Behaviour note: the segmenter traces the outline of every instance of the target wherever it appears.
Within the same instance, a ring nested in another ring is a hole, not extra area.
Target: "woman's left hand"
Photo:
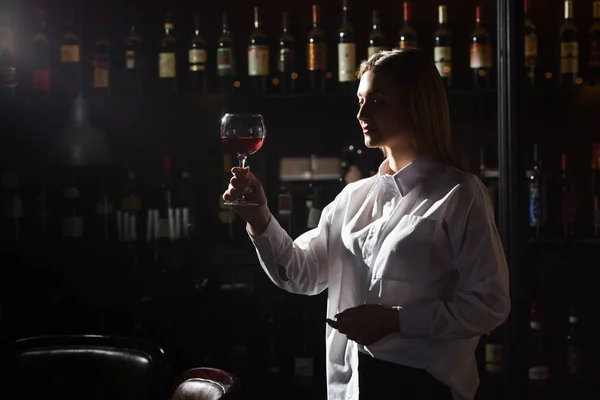
[[[400,331],[398,310],[392,307],[379,304],[366,304],[351,308],[340,313],[335,316],[336,320],[326,319],[327,323],[335,329],[357,343],[366,346],[373,344],[387,335],[396,332]]]

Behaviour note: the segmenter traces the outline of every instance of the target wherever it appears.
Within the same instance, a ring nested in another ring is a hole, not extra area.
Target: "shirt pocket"
[[[432,252],[436,220],[418,216],[405,215],[387,236],[383,247],[380,253],[382,262],[379,277],[388,280],[393,280],[417,284],[429,284],[435,277],[435,271],[432,262]]]

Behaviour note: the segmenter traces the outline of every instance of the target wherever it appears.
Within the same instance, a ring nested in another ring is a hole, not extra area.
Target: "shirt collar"
[[[422,155],[404,167],[393,175],[389,174],[391,170],[389,166],[389,159],[385,159],[380,166],[378,172],[379,176],[385,179],[393,179],[401,195],[404,196],[410,192],[437,164],[427,156]]]

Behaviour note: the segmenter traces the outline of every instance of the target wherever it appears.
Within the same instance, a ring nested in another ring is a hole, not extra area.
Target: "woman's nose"
[[[364,104],[362,105],[361,105],[357,114],[357,119],[360,121],[366,121],[368,118],[368,116],[366,108]]]

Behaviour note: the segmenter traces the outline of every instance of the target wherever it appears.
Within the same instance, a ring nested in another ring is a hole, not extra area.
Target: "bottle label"
[[[135,51],[131,50],[127,50],[125,55],[126,67],[127,70],[131,70],[136,68],[135,59]]]
[[[590,67],[595,68],[600,68],[600,40],[596,39],[591,41],[589,54],[590,58],[589,63]]]
[[[307,49],[307,69],[310,71],[323,71],[327,70],[327,49],[325,43],[314,44],[316,43],[309,43]]]
[[[398,42],[399,49],[407,49],[412,48],[417,49],[418,47],[418,45],[416,41],[412,41],[402,40]]]
[[[339,82],[350,82],[356,80],[356,48],[355,43],[338,43],[338,66]]]
[[[502,371],[502,345],[498,344],[490,343],[485,344],[485,355],[486,371],[490,373],[498,373]]]
[[[578,73],[578,59],[579,55],[578,50],[578,42],[567,42],[565,43],[561,43],[560,51],[561,55],[560,69],[562,74],[571,73],[575,74]]]
[[[541,226],[541,212],[540,195],[539,186],[532,182],[529,186],[529,226],[534,227]]]
[[[108,88],[109,84],[109,59],[107,55],[96,55],[93,60],[93,71],[94,69],[93,86],[95,88]]]
[[[176,78],[176,62],[175,53],[159,53],[159,78]]]
[[[537,38],[535,35],[527,35],[524,40],[525,42],[525,67],[535,67],[537,62],[538,51],[538,47]]]
[[[281,48],[279,52],[278,67],[278,71],[282,73],[293,73],[292,69],[294,64],[295,52],[290,48]]]
[[[440,76],[445,77],[451,77],[451,55],[452,51],[450,46],[439,46],[434,48],[434,58],[435,64],[439,72]]]
[[[188,58],[189,56],[190,71],[204,71],[206,62],[207,56],[206,50],[202,49],[191,49],[190,48]]]
[[[471,44],[470,51],[470,68],[474,69],[481,68],[492,68],[492,50],[491,45],[487,44]]]
[[[61,59],[62,63],[80,63],[80,45],[61,45],[60,51],[61,53]]]
[[[127,212],[133,213],[137,212],[141,210],[141,198],[136,196],[126,196],[121,199],[121,210]]]
[[[567,370],[570,375],[574,375],[579,374],[581,370],[580,365],[581,359],[579,349],[578,347],[573,345],[569,345],[567,349]]]
[[[577,199],[575,194],[569,193],[571,194],[564,194],[562,197],[561,206],[561,210],[563,223],[575,223],[577,219]]]
[[[368,47],[368,58],[369,58],[374,55],[377,54],[382,51],[386,50],[386,47],[382,46],[370,46],[372,47]]]
[[[78,216],[71,216],[63,218],[62,223],[62,227],[63,237],[78,238],[83,236],[83,221],[82,217]]]
[[[544,380],[544,381],[548,379],[549,373],[549,371],[548,366],[544,365],[537,365],[539,366],[534,366],[529,368],[528,372],[529,380],[540,381]]]
[[[50,70],[46,69],[36,69],[32,71],[32,76],[33,86],[34,90],[39,91],[49,91],[51,88],[51,75]]]
[[[217,48],[217,68],[218,74],[222,76],[232,74],[233,70],[233,54],[231,48]]]
[[[258,45],[254,46],[248,46],[248,76],[265,76],[269,74],[269,47],[266,45]]]

